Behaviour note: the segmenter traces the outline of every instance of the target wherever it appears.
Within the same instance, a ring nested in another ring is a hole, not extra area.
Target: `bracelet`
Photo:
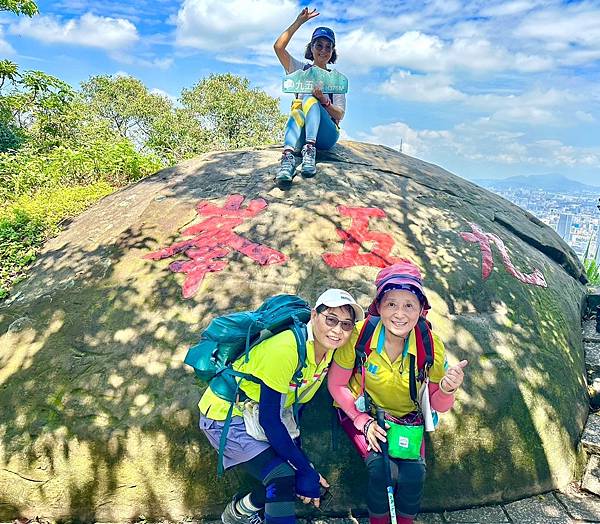
[[[447,395],[451,395],[455,393],[456,389],[450,390],[446,390],[443,385],[443,382],[445,378],[444,376],[438,385],[439,388],[442,392],[443,393]]]
[[[366,422],[363,428],[363,434],[367,440],[368,429],[369,431],[370,425],[375,421],[372,418]]]

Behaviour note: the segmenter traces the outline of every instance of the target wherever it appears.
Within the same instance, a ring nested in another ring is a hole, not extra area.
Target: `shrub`
[[[65,219],[76,215],[101,198],[113,192],[115,188],[103,181],[88,186],[66,187],[58,187],[42,190],[32,196],[23,195],[14,202],[0,209],[0,299],[7,296],[10,288],[24,277],[24,272],[34,260],[44,242],[60,230],[60,223]]]
[[[109,142],[93,141],[78,149],[59,146],[45,153],[36,150],[30,146],[24,146],[16,152],[0,153],[0,200],[13,200],[22,195],[31,195],[41,188],[48,189],[60,186],[77,186],[102,182],[119,187],[153,173],[163,166],[156,157],[137,152],[128,139]]]
[[[586,259],[584,262],[584,266],[586,271],[586,275],[588,280],[588,285],[596,286],[600,285],[600,268],[597,263],[595,259]]]

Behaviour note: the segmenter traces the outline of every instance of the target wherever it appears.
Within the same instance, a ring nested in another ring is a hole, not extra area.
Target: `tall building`
[[[597,265],[600,266],[600,224],[598,227],[596,239],[596,245],[595,258],[594,256]]]
[[[557,229],[557,232],[561,238],[562,238],[568,243],[571,239],[571,227],[573,219],[573,214],[564,214],[560,213]]]

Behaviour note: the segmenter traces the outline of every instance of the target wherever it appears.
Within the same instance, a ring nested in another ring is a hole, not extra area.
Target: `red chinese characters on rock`
[[[186,273],[182,291],[185,298],[193,296],[197,291],[207,273],[221,271],[228,265],[227,260],[222,260],[232,251],[238,251],[261,265],[280,264],[288,259],[284,254],[266,246],[252,242],[237,234],[233,230],[249,218],[256,216],[267,207],[267,202],[261,198],[249,201],[245,209],[241,207],[246,197],[239,195],[229,195],[222,208],[208,202],[199,202],[196,207],[199,216],[206,217],[203,221],[182,231],[182,236],[195,236],[191,239],[177,242],[168,247],[146,255],[144,259],[161,260],[183,252],[190,260],[174,261],[169,266],[170,271]]]
[[[348,230],[335,230],[345,243],[341,254],[329,253],[321,255],[326,264],[333,268],[338,269],[359,266],[368,266],[382,268],[401,260],[390,255],[394,242],[393,238],[385,233],[370,231],[368,227],[370,217],[385,218],[386,214],[383,210],[376,208],[365,208],[338,206],[337,209],[341,216],[351,217],[352,221]],[[373,247],[370,252],[360,252],[365,249],[365,243],[374,243]]]
[[[480,226],[474,223],[469,223],[473,232],[461,232],[460,235],[466,241],[479,244],[482,256],[482,276],[485,281],[489,277],[494,267],[491,243],[494,243],[500,252],[504,265],[508,273],[516,278],[523,283],[543,287],[548,287],[545,278],[541,271],[536,268],[531,274],[525,274],[515,268],[511,260],[508,250],[501,239],[493,233],[484,233]]]

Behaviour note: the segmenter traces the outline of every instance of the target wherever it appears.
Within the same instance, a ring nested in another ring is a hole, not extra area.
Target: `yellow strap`
[[[310,110],[315,103],[319,103],[315,96],[309,96],[303,103],[303,110],[305,114]]]
[[[304,127],[304,113],[300,110],[292,110],[291,115],[294,120],[300,129]]]

